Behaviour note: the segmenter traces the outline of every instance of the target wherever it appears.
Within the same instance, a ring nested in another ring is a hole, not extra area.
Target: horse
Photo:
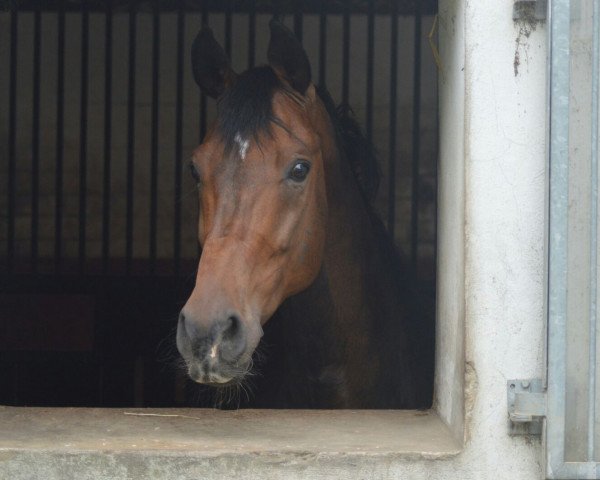
[[[199,191],[198,240],[202,249],[193,290],[178,317],[176,344],[191,380],[220,390],[254,384],[254,406],[281,408],[429,408],[432,400],[432,348],[426,343],[427,307],[417,293],[412,276],[370,203],[378,184],[378,173],[372,149],[347,109],[336,109],[327,91],[312,84],[310,62],[298,39],[279,20],[271,20],[267,64],[237,74],[231,69],[230,61],[208,27],[203,27],[192,44],[192,66],[195,80],[203,93],[218,100],[217,118],[193,154],[190,167]],[[258,377],[255,364],[265,330],[279,332],[271,342]]]

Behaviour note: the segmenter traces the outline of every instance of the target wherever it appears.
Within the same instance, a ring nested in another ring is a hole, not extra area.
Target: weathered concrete
[[[354,472],[375,471],[397,464],[425,475],[427,460],[445,461],[459,453],[460,449],[447,428],[434,413],[403,411],[260,411],[253,410],[227,411],[196,409],[125,410],[121,409],[65,409],[0,407],[0,479],[20,479],[43,478],[48,480],[70,478],[84,479],[159,478],[164,479],[187,478],[280,478],[289,470],[302,475],[312,472],[307,478],[330,478],[334,473],[356,477]]]
[[[440,159],[438,173],[438,258],[437,266],[436,335],[435,407],[440,416],[450,427],[456,438],[462,441],[464,436],[464,393],[465,268],[465,242],[464,229],[465,225],[464,112],[465,96],[464,79],[465,33],[464,16],[460,14],[464,7],[460,1],[439,3],[439,47],[443,62],[439,75],[440,135]]]
[[[544,368],[544,229],[546,161],[545,150],[545,116],[546,30],[543,22],[523,34],[523,26],[512,21],[512,3],[487,0],[440,0],[439,5],[439,43],[442,67],[440,75],[440,193],[436,383],[436,407],[440,416],[465,443],[463,452],[452,461],[452,467],[443,478],[454,479],[475,478],[505,480],[534,480],[542,478],[542,447],[539,437],[509,437],[506,398],[507,379],[543,377]],[[515,71],[515,58],[520,62]]]

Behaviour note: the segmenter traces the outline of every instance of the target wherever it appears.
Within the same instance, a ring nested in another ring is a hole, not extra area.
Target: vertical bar
[[[434,163],[434,199],[433,206],[434,210],[433,217],[433,264],[434,280],[437,278],[438,240],[438,203],[439,181],[438,176],[439,172],[439,152],[440,144],[438,139],[436,152],[437,153]],[[440,131],[439,122],[440,115],[439,112],[439,102],[436,102],[436,106],[435,119],[436,117],[435,126],[436,132]],[[434,290],[436,288],[437,282],[434,281]],[[437,137],[439,138],[439,132]]]
[[[592,108],[591,131],[591,173],[590,244],[591,262],[590,279],[590,304],[589,308],[590,342],[589,373],[588,427],[588,440],[587,461],[594,461],[595,444],[596,400],[596,331],[597,309],[597,242],[598,210],[597,206],[598,198],[598,133],[600,90],[599,86],[600,66],[600,0],[595,0],[593,6],[593,15],[592,19],[593,27],[592,60]]]
[[[228,0],[226,5],[225,18],[225,50],[229,58],[231,58],[232,48],[232,18],[233,4],[233,0]]]
[[[107,275],[109,268],[110,242],[110,207],[111,185],[111,156],[112,104],[112,0],[107,0],[105,12],[105,61],[104,124],[104,143],[103,147],[104,151],[103,174],[103,197],[102,204],[103,208],[102,217],[102,274]]]
[[[301,43],[303,39],[303,21],[302,6],[302,2],[296,2],[296,10],[294,14],[294,34]]]
[[[57,106],[56,149],[55,202],[55,273],[60,272],[62,252],[62,221],[63,199],[63,167],[64,145],[64,77],[65,55],[65,5],[64,0],[59,0],[58,5],[58,43],[57,70],[58,74],[57,85]]]
[[[418,239],[419,191],[420,183],[419,175],[420,153],[420,128],[421,66],[421,14],[420,3],[416,2],[415,7],[414,66],[413,79],[413,100],[412,123],[412,164],[411,171],[412,175],[411,202],[411,269],[415,279],[418,275]]]
[[[203,93],[201,93],[201,107],[200,130],[200,142],[202,143],[206,134],[207,130],[207,100],[208,102],[207,96]],[[202,18],[203,24],[208,24],[208,11],[205,6],[202,11]],[[201,248],[198,242],[197,247],[198,257],[201,253]]]
[[[373,103],[374,63],[374,28],[375,6],[374,0],[368,2],[367,29],[367,75],[366,98],[366,136],[368,141],[372,143],[373,125]]]
[[[36,3],[34,12],[33,55],[33,103],[32,126],[32,160],[31,183],[32,192],[31,197],[31,271],[36,274],[38,265],[39,207],[39,172],[40,150],[40,99],[41,67],[41,14],[40,5]]]
[[[174,174],[175,178],[174,217],[173,231],[174,247],[174,272],[177,276],[180,272],[181,250],[181,195],[182,173],[182,142],[183,120],[183,83],[184,55],[185,24],[184,21],[183,0],[179,0],[177,12],[177,56],[176,89],[176,96],[175,159],[175,170]]]
[[[207,127],[207,98],[205,94],[201,92],[200,105],[200,135],[199,140],[201,144],[206,133]],[[203,6],[202,11],[202,25],[208,25],[208,11],[206,6]]]
[[[82,0],[81,39],[81,85],[80,108],[80,142],[79,175],[79,275],[83,274],[85,263],[86,231],[87,184],[87,139],[88,103],[89,41],[89,8],[87,0]]]
[[[129,54],[128,103],[128,129],[126,187],[126,249],[125,253],[126,261],[126,274],[129,275],[131,271],[133,252],[133,225],[134,203],[134,166],[135,144],[135,82],[136,60],[136,0],[129,0]]]
[[[249,0],[249,9],[250,7],[248,22],[249,22],[248,39],[248,68],[253,68],[255,64],[255,60],[256,26],[256,0]]]
[[[392,9],[390,17],[391,25],[390,67],[390,99],[389,122],[389,147],[388,170],[388,229],[392,238],[394,238],[395,222],[395,212],[396,184],[395,180],[396,174],[396,146],[397,124],[397,71],[398,55],[397,51],[398,45],[398,0],[392,0]]]
[[[325,88],[326,80],[326,51],[327,29],[326,2],[326,0],[321,0],[320,5],[319,28],[319,85],[321,88]]]
[[[349,59],[350,37],[350,0],[346,0],[344,3],[343,20],[343,39],[342,62],[342,105],[348,106],[349,102]]]
[[[546,459],[548,463],[546,470],[550,472],[560,470],[564,464],[565,442],[565,372],[567,291],[568,185],[569,117],[570,58],[569,54],[570,34],[570,23],[569,0],[555,0],[549,2],[550,10],[550,130],[549,134],[550,144],[549,184],[548,287],[548,407],[547,434],[548,443]]]
[[[271,10],[274,18],[282,22],[283,22],[284,16],[284,7],[287,7],[287,2],[279,2],[275,1],[277,2],[271,2]]]
[[[159,92],[160,32],[160,20],[158,0],[154,0],[153,7],[152,72],[152,93],[151,116],[151,161],[150,184],[150,217],[149,222],[150,230],[149,261],[151,274],[155,274],[157,247],[157,192],[158,160]]]
[[[9,141],[8,152],[9,156],[8,171],[8,186],[7,190],[8,196],[7,253],[7,269],[8,273],[12,273],[14,265],[15,247],[15,237],[16,187],[16,113],[17,106],[16,104],[17,94],[17,56],[18,28],[18,15],[17,6],[14,4],[11,14],[10,62],[9,97]]]

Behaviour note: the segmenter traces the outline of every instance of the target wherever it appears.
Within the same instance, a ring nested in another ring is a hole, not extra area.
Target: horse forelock
[[[235,151],[240,159],[244,160],[251,139],[260,146],[259,138],[261,134],[271,135],[271,125],[276,125],[293,135],[292,127],[286,124],[273,114],[273,97],[276,92],[283,92],[290,100],[303,107],[307,104],[304,97],[282,82],[270,66],[259,66],[240,74],[231,88],[226,91],[219,101],[217,119],[217,127],[227,153]],[[380,175],[374,146],[364,135],[350,108],[343,105],[336,107],[331,97],[325,88],[317,88],[318,94],[324,105],[337,134],[336,145],[350,166],[367,201],[373,200],[378,190]]]
[[[243,151],[242,145],[252,137],[257,142],[259,134],[270,132],[270,125],[273,121],[272,100],[274,92],[283,86],[272,69],[266,65],[248,70],[239,76],[232,87],[226,91],[219,101],[217,117],[217,129],[222,138],[226,152],[236,148]]]
[[[237,78],[234,84],[219,100],[217,118],[217,129],[224,143],[225,152],[230,152],[236,148],[243,160],[248,149],[250,138],[259,144],[259,138],[261,134],[271,135],[271,125],[275,124],[292,134],[291,128],[273,114],[273,97],[276,92],[281,92],[297,104],[304,106],[305,102],[304,98],[282,82],[270,66],[261,66],[246,71]]]

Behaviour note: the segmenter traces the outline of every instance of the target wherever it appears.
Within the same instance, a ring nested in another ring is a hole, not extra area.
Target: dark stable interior
[[[175,346],[175,332],[177,315],[193,286],[193,278],[165,277],[101,277],[82,279],[21,279],[10,285],[3,285],[0,303],[0,404],[17,406],[168,407],[269,408],[269,381],[276,381],[284,365],[277,359],[283,357],[280,324],[275,321],[267,323],[260,352],[265,358],[260,367],[261,374],[252,379],[250,388],[218,393],[208,387],[198,385],[188,379]],[[433,301],[434,297],[432,286],[424,284],[425,295]],[[434,327],[430,329],[431,357],[433,355]]]
[[[63,257],[56,265],[51,257],[31,257],[14,245],[19,240],[13,233],[13,247],[9,233],[0,238],[0,404],[20,406],[151,407],[217,407],[222,408],[269,407],[269,381],[276,381],[281,369],[282,327],[276,321],[266,324],[261,353],[269,359],[261,365],[263,374],[252,379],[251,389],[217,393],[188,379],[175,344],[175,332],[178,314],[193,288],[197,259],[178,251],[176,258],[91,258]],[[413,265],[419,264],[418,289],[432,306],[435,301],[435,252],[427,258],[419,258],[415,252],[421,239],[416,232],[417,224],[424,230],[435,231],[435,226],[427,226],[418,212],[435,209],[435,180],[428,184],[422,178],[418,193],[412,193],[412,205],[421,202],[410,220],[412,251],[408,253]],[[421,11],[415,11],[412,2],[399,2],[395,11],[392,2],[382,2],[378,8],[374,2],[347,2],[347,9],[331,2],[333,10],[328,12],[320,7],[327,2],[306,2],[306,13],[342,17],[344,22],[344,39],[350,38],[350,15],[356,13],[371,19],[376,15],[412,15],[417,19],[438,9],[434,1],[422,2]],[[19,219],[9,202],[18,182],[9,164],[32,163],[31,156],[24,160],[13,154],[17,127],[9,122],[7,157],[9,165],[0,170],[0,194],[9,193],[7,215],[1,218],[10,233],[9,223]],[[206,2],[208,12],[225,16],[225,29],[231,36],[231,18],[236,2],[222,2],[231,6],[224,10],[221,2]],[[435,328],[433,315],[429,324],[423,326],[433,360]],[[23,2],[22,10],[25,15],[35,11],[45,2]],[[198,102],[201,117],[200,128],[205,131],[207,123],[206,106]],[[5,56],[0,56],[0,70],[13,64],[8,47]],[[90,1],[91,10],[104,15],[106,5]],[[294,28],[303,30],[302,15],[292,15]],[[31,34],[38,43],[40,37],[20,26],[19,39]],[[44,5],[54,14],[61,9],[61,1]],[[419,165],[419,148],[412,148],[412,165]],[[380,188],[394,195],[394,179]],[[417,95],[414,100],[413,121],[419,122]],[[123,15],[128,9],[115,0],[116,11]],[[343,82],[341,100],[348,99],[347,83]],[[33,155],[41,159],[39,138],[37,148],[33,142]],[[367,99],[368,123],[372,123],[372,106]],[[140,11],[149,12],[148,2],[131,2],[140,4]],[[171,13],[177,12],[176,2],[166,2]],[[11,92],[16,91],[17,80],[10,79]],[[412,136],[413,143],[422,144],[417,133]],[[11,103],[6,107],[9,114],[17,107]],[[392,205],[388,224],[394,225]],[[184,153],[180,143],[174,155]],[[373,24],[368,21],[368,28],[372,35]],[[10,35],[10,42],[17,42],[17,37]],[[78,11],[70,3],[67,9]],[[388,158],[380,158],[382,166]],[[313,69],[320,62],[313,61]],[[345,65],[345,76],[350,71]],[[415,35],[425,35],[419,30]]]

